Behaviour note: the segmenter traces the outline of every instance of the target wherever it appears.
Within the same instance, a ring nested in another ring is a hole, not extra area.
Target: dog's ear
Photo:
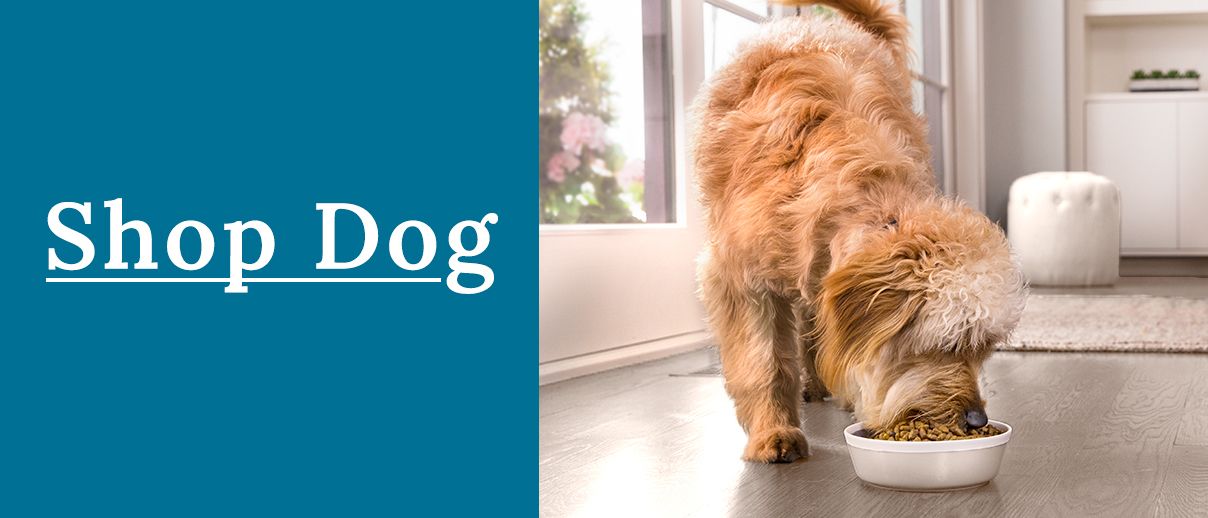
[[[942,223],[924,233],[931,237],[913,240],[925,246],[919,251],[926,259],[919,271],[924,283],[925,301],[916,319],[902,335],[902,346],[911,348],[914,353],[938,352],[957,355],[972,359],[983,358],[990,354],[995,344],[1006,339],[1019,320],[1026,302],[1027,290],[1021,271],[1010,253],[1006,238],[998,228],[983,215],[963,206],[942,214],[935,213],[921,219]]]
[[[855,367],[872,363],[886,343],[914,320],[924,303],[923,282],[917,275],[918,262],[906,248],[897,247],[889,251],[875,248],[855,254],[823,279],[814,328],[818,345],[817,358],[818,372],[824,384],[839,393],[849,395],[847,374],[853,372]]]
[[[984,216],[970,209],[944,201],[937,205],[917,207],[903,220],[898,220],[901,232],[865,243],[858,253],[863,255],[845,263],[847,269],[865,268],[871,271],[846,274],[849,283],[862,276],[871,276],[887,290],[907,293],[912,303],[908,305],[910,321],[895,330],[894,350],[903,355],[949,354],[973,360],[986,357],[996,343],[1005,340],[1020,318],[1027,294],[1022,275],[1010,254],[1006,240],[999,229]],[[839,283],[844,279],[837,276],[832,282]]]
[[[994,345],[1005,340],[1020,318],[1026,298],[1026,289],[1020,275],[1008,257],[1000,258],[982,258],[970,263],[956,263],[933,268],[928,276],[925,301],[915,320],[902,335],[902,346],[911,348],[914,353],[938,352],[982,359],[990,353]]]

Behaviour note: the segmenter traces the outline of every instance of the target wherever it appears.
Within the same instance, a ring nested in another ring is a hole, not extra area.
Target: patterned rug
[[[1000,346],[1000,350],[1189,352],[1208,352],[1208,299],[1200,299],[1135,295],[1104,296],[1056,295],[1031,295],[1019,325],[1010,342]]]

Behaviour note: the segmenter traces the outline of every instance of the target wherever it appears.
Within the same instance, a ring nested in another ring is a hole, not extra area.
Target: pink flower
[[[618,183],[625,188],[637,184],[644,182],[644,160],[638,159],[629,159],[622,168],[616,175]]]
[[[581,154],[584,146],[601,152],[605,146],[605,134],[607,127],[599,117],[576,112],[572,112],[563,120],[560,138],[564,150],[568,151],[577,155]]]
[[[547,163],[547,177],[552,181],[559,184],[565,180],[567,172],[572,171],[578,168],[580,164],[579,159],[572,154],[566,151],[562,151],[552,156]]]
[[[613,176],[613,172],[607,168],[607,165],[603,159],[597,158],[591,161],[590,166],[591,171],[595,174],[606,177]]]

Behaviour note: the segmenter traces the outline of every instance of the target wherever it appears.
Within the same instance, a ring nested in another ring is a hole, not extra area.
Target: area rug
[[[1208,352],[1208,299],[1130,295],[1084,296],[1078,295],[1031,295],[1016,331],[1008,342],[999,345],[998,350],[1010,351],[1149,352]],[[721,376],[721,367],[716,363],[706,368],[677,376]]]
[[[1208,352],[1208,299],[1201,299],[1136,295],[1094,296],[1066,295],[1031,295],[1019,325],[1011,340],[1000,346],[1000,350],[1183,352]]]

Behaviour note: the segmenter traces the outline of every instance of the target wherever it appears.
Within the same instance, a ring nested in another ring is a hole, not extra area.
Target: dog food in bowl
[[[980,486],[990,481],[997,475],[1006,446],[1012,436],[1012,428],[1004,422],[990,420],[988,425],[995,429],[993,435],[954,440],[884,440],[870,437],[861,422],[851,425],[844,430],[844,436],[855,472],[859,478],[872,485],[890,489],[909,491],[946,491]]]
[[[881,440],[896,441],[936,441],[969,439],[994,436],[1003,433],[1003,431],[988,424],[980,428],[965,430],[962,426],[934,423],[918,420],[899,424],[892,428],[878,433],[867,430],[861,430],[862,436]]]

